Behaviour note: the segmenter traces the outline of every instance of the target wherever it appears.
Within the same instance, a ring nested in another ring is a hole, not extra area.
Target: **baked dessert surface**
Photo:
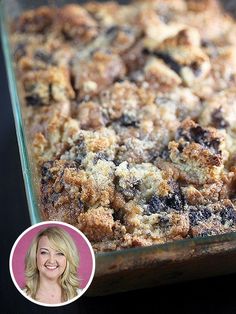
[[[232,17],[224,13],[216,0],[194,0],[152,0],[147,1],[134,1],[128,5],[120,5],[114,2],[99,3],[91,2],[84,5],[69,4],[61,8],[42,7],[24,13],[13,22],[11,40],[23,104],[24,121],[40,182],[40,208],[43,219],[64,221],[74,225],[87,235],[96,251],[118,250],[129,247],[145,246],[190,237],[215,235],[236,230],[236,103],[235,99],[236,83],[236,25]]]

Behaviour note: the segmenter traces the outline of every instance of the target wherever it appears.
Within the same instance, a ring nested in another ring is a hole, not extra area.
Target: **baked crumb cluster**
[[[23,103],[24,119],[40,181],[40,205],[42,217],[47,220],[61,220],[74,225],[87,235],[96,251],[118,250],[124,248],[150,245],[183,238],[213,235],[236,230],[236,51],[236,25],[232,17],[223,13],[219,4],[213,0],[157,0],[143,1],[139,0],[127,5],[120,5],[114,2],[99,3],[91,2],[83,5],[69,4],[59,9],[43,7],[24,13],[13,22],[11,39]]]

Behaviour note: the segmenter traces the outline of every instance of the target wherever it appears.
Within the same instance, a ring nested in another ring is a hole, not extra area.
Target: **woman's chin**
[[[60,274],[59,270],[58,269],[52,270],[47,269],[45,270],[44,271],[40,273],[40,277],[44,277],[53,280],[51,279],[55,279],[55,280],[59,278]]]

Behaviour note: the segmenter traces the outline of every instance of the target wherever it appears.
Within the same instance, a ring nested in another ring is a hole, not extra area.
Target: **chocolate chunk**
[[[116,35],[119,29],[120,28],[116,25],[114,25],[110,27],[105,31],[105,34],[109,36],[114,35]]]
[[[81,165],[82,162],[86,156],[87,152],[86,151],[86,147],[84,142],[84,138],[82,134],[77,140],[75,144],[76,144],[77,152],[76,156],[74,160],[76,163],[76,165],[77,167]]]
[[[80,154],[79,152],[74,160],[76,162],[77,166],[80,166],[86,155],[86,153],[82,152],[80,152]]]
[[[118,176],[116,176],[114,180],[114,183],[116,187],[116,190],[121,193],[126,201],[128,201],[134,198],[137,193],[138,193],[140,185],[140,180],[137,179],[126,183],[126,188],[121,187],[120,184],[120,180]]]
[[[229,123],[224,119],[222,111],[222,108],[221,107],[217,109],[212,112],[211,117],[212,123],[215,128],[219,129],[223,129],[228,127],[229,125]]]
[[[61,32],[63,36],[66,41],[69,41],[73,39],[73,35],[66,31],[67,30],[62,29]]]
[[[122,211],[123,210],[114,210],[114,213],[112,214],[114,221],[120,221],[123,225],[124,221],[124,215]]]
[[[205,143],[208,139],[209,132],[205,130],[200,126],[197,126],[190,129],[190,137],[193,141],[202,145],[202,144],[206,144]]]
[[[34,57],[47,64],[51,64],[52,62],[52,55],[42,50],[37,50],[35,53]]]
[[[19,59],[26,55],[26,43],[21,43],[23,42],[17,44],[13,53],[14,57],[16,61],[19,61]]]
[[[95,156],[93,162],[94,165],[97,164],[98,161],[100,160],[104,160],[108,161],[109,159],[109,157],[106,153],[102,152],[97,152]]]
[[[33,94],[29,95],[25,97],[26,103],[29,106],[39,106],[43,104],[43,102],[41,98],[38,94]]]
[[[50,168],[52,167],[53,163],[53,161],[49,161],[45,163],[41,166],[41,171],[42,179],[41,181],[43,184],[52,179],[53,179],[52,172],[51,174]]]
[[[221,142],[219,138],[211,138],[210,133],[209,131],[203,128],[199,125],[196,126],[189,129],[189,131],[185,130],[186,129],[179,128],[178,132],[177,133],[177,139],[181,138],[181,137],[185,140],[189,142],[194,142],[199,144],[206,148],[211,150],[213,154],[220,154],[221,152],[219,148]]]
[[[117,190],[121,192],[124,197],[126,201],[128,201],[134,198],[135,196],[138,192],[139,187],[140,183],[139,179],[138,181],[137,179],[134,183],[133,181],[129,188],[124,189],[120,188]]]
[[[132,28],[127,26],[120,27],[116,25],[114,25],[110,27],[105,31],[105,36],[107,36],[109,40],[114,41],[118,34],[118,32],[123,32],[127,35],[129,36],[130,35],[134,35],[134,32]]]
[[[78,207],[82,213],[83,210],[84,212],[84,203],[80,200],[82,199],[78,198]]]
[[[126,80],[123,78],[117,78],[115,81],[115,82],[120,83],[124,82]]]
[[[181,65],[176,62],[168,53],[160,52],[152,52],[145,48],[143,51],[142,51],[144,55],[154,55],[159,58],[163,60],[166,64],[168,66],[175,72],[179,75],[180,75],[181,67]]]
[[[116,159],[114,159],[113,162],[115,165],[115,166],[119,166],[121,164],[122,160]]]
[[[166,147],[162,149],[159,154],[159,157],[165,160],[168,160],[169,158],[169,151],[168,147]]]
[[[207,145],[211,150],[213,153],[219,154],[222,152],[219,150],[220,142],[221,144],[220,139],[214,139],[207,143],[209,145]]]
[[[161,217],[158,224],[160,228],[166,229],[167,228],[170,226],[170,221],[168,217]]]
[[[182,194],[178,192],[179,193],[173,193],[169,195],[165,198],[165,202],[168,207],[175,209],[179,211],[183,209],[184,203],[184,199]]]
[[[196,126],[198,127],[191,128],[190,131],[190,135],[193,140],[203,146],[204,146],[209,149],[213,151],[211,152],[218,154],[220,153],[219,149],[220,143],[220,139],[216,138],[214,139],[210,139],[208,131],[203,129],[201,126]]]
[[[136,117],[135,117],[125,114],[124,113],[120,119],[120,124],[123,126],[129,127],[133,127],[138,128],[139,126],[139,121],[137,121]]]
[[[181,144],[179,144],[178,149],[180,153],[182,153],[184,149],[185,146]]]
[[[212,46],[213,45],[212,41],[211,41],[207,39],[202,39],[201,41],[201,45],[203,48],[207,48]]]
[[[223,225],[227,224],[231,224],[229,225],[231,226],[236,223],[236,212],[233,206],[229,207],[224,208],[220,213],[221,221],[221,222]]]
[[[156,213],[163,211],[168,211],[171,209],[177,210],[178,211],[182,211],[184,208],[185,201],[183,196],[181,192],[179,191],[178,191],[174,193],[170,193],[168,196],[164,197],[161,197],[156,195],[152,196],[148,204],[147,210],[146,214],[148,215]]]
[[[190,225],[193,226],[195,226],[199,224],[199,222],[209,219],[212,215],[211,211],[206,207],[204,206],[195,207],[191,206],[189,208],[190,211],[189,214]]]
[[[175,72],[179,75],[180,75],[181,67],[181,65],[176,62],[169,54],[160,52],[156,52],[155,55],[156,56],[161,59]]]
[[[195,141],[194,142],[201,144],[205,142],[207,138],[208,134],[208,131],[204,130],[203,128],[198,125],[198,126],[194,127],[196,128],[191,128],[190,131],[191,138]]]
[[[196,62],[192,62],[194,63],[191,63],[190,67],[192,70],[195,76],[198,77],[200,76],[202,72],[200,67],[198,63]]]
[[[147,213],[149,215],[154,214],[159,212],[164,211],[167,209],[165,205],[165,203],[164,203],[162,198],[156,195],[152,196],[148,204]]]

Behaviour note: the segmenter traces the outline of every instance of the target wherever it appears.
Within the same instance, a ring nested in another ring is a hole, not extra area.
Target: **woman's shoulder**
[[[21,289],[22,293],[27,296],[30,297],[29,293],[26,287],[25,287]]]
[[[77,295],[80,295],[82,293],[83,289],[79,289],[79,288],[75,291],[77,291]]]

